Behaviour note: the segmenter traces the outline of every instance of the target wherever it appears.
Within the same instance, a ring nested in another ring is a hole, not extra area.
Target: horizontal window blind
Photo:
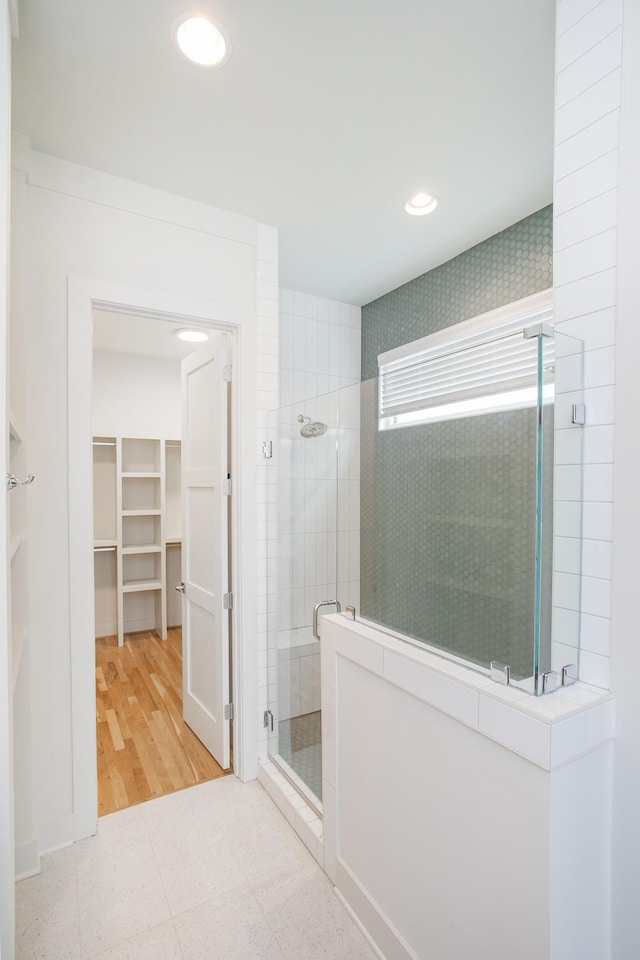
[[[552,308],[549,295],[541,304],[539,295],[509,306],[512,314],[505,316],[505,308],[455,326],[379,356],[379,417],[381,429],[432,419],[447,419],[487,412],[491,409],[506,409],[536,404],[538,365],[538,332],[552,333]],[[542,336],[544,383],[553,384],[554,344],[552,336]]]

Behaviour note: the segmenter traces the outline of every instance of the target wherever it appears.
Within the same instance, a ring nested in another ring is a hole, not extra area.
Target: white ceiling
[[[366,303],[549,203],[552,195],[554,52],[554,0],[397,0],[385,4],[367,0],[195,0],[20,0],[20,38],[13,43],[13,127],[29,136],[35,149],[257,218],[280,228],[280,285],[355,303]],[[231,38],[234,52],[225,67],[202,71],[181,58],[170,41],[170,26],[179,15],[198,10],[221,22]],[[403,203],[419,189],[436,195],[440,206],[428,217],[409,217]]]
[[[93,312],[93,351],[132,354],[169,360],[179,361],[194,351],[201,345],[182,341],[175,335],[177,330],[184,328],[185,324],[178,324],[154,318],[96,309]]]

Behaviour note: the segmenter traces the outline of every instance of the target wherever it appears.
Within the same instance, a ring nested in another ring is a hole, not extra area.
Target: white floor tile
[[[233,838],[220,812],[203,802],[185,808],[177,814],[171,811],[165,815],[155,815],[147,819],[153,848],[172,915],[177,915],[243,883],[243,876],[232,854]]]
[[[75,850],[70,847],[43,858],[39,875],[20,882],[16,887],[16,960],[77,960],[81,959],[80,928],[77,893]]]
[[[262,811],[260,817],[249,817],[240,825],[240,829],[233,839],[232,854],[245,880],[249,881],[295,861],[300,858],[308,856],[305,846],[291,828],[291,826],[274,804],[270,800],[269,808]]]
[[[374,954],[334,893],[330,883],[258,782],[244,784],[230,777],[157,799],[99,820],[98,835],[44,858],[40,875],[17,884],[17,960],[212,960],[217,957],[235,960],[374,960]]]
[[[95,955],[90,960],[184,960],[173,921],[167,921],[131,939],[121,943],[114,947]]]
[[[222,895],[183,914],[174,920],[185,960],[212,960],[219,957],[228,960],[283,960],[284,956],[255,898],[247,887],[243,887]]]
[[[252,885],[253,892],[265,915],[287,960],[375,960],[375,954],[335,895],[330,883],[314,861],[310,859],[306,861],[299,861],[269,875]]]
[[[83,957],[90,957],[159,924],[170,917],[169,907],[149,837],[142,818],[127,816],[120,818],[114,814],[104,826],[100,822],[97,836],[76,844],[79,912],[82,920],[81,937]]]

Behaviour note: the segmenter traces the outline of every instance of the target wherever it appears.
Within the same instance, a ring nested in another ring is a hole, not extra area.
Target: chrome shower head
[[[311,438],[323,435],[327,429],[327,425],[323,422],[311,420],[313,418],[299,414],[297,418],[297,422],[302,424],[300,431],[300,435],[304,438]]]

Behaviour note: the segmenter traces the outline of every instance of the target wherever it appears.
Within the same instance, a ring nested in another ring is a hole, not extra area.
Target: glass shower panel
[[[277,659],[278,699],[271,706],[269,749],[272,758],[287,777],[315,806],[320,807],[322,787],[320,690],[320,642],[313,636],[312,623],[314,606],[320,601],[337,600],[338,478],[338,394],[334,393],[281,408],[279,412],[279,521],[278,630]],[[335,612],[335,607],[327,606],[319,612]]]
[[[550,336],[550,327],[536,327],[528,335],[538,378],[527,407],[495,409],[475,415],[452,415],[442,399],[440,409],[451,419],[434,419],[401,427],[381,416],[379,380],[373,379],[361,384],[361,571],[359,617],[408,638],[431,645],[448,656],[487,669],[495,662],[510,666],[510,682],[536,693],[544,692],[543,675],[560,671],[568,658],[577,663],[580,640],[572,635],[570,651],[552,631],[552,623],[579,623],[579,523],[572,543],[554,544],[563,553],[554,566],[553,497],[581,503],[582,437],[580,406],[582,402],[582,344],[562,335]],[[571,618],[565,609],[553,608],[552,580],[562,578],[563,603],[572,602]]]
[[[492,660],[509,664],[514,679],[532,676],[533,652],[536,508],[535,462],[537,429],[537,409],[528,408],[378,431],[378,382],[372,379],[362,385],[362,447],[361,614],[364,618],[488,669]]]

